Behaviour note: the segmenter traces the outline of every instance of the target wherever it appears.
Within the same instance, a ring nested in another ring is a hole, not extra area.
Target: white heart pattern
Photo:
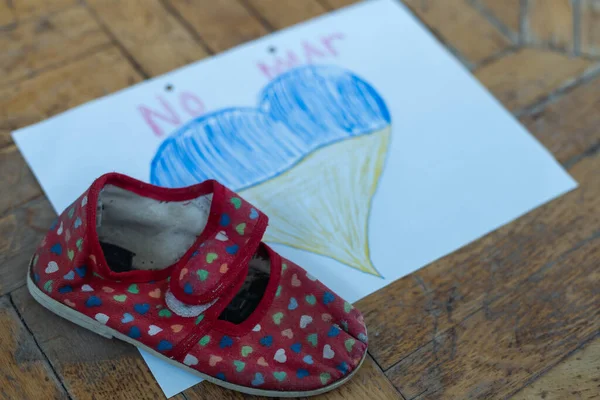
[[[300,321],[300,326],[303,330],[309,324],[313,321],[312,317],[307,315],[302,315]]]
[[[85,292],[90,292],[95,290],[90,286],[91,285],[86,284],[84,284],[81,288],[81,290]]]
[[[45,270],[45,273],[50,274],[55,272],[58,271],[58,264],[54,261],[50,261],[47,266]]]
[[[81,202],[81,207],[84,207],[87,203],[88,199],[87,196],[84,196]]]
[[[223,241],[227,241],[228,239],[227,235],[226,235],[225,231],[220,231],[216,236],[216,240]]]
[[[163,330],[159,327],[155,325],[150,325],[149,327],[148,334],[151,336],[153,336],[162,331]]]
[[[61,223],[57,231],[57,234],[60,235],[63,233],[63,223],[61,220]]]
[[[106,324],[109,319],[109,318],[106,314],[100,313],[99,313],[95,315],[95,319],[103,324]]]
[[[252,331],[257,332],[258,332],[262,329],[261,328],[260,324],[257,324],[252,330]]]
[[[284,363],[287,361],[287,357],[284,349],[278,349],[275,354],[274,356],[274,360],[280,363]]]
[[[329,344],[326,344],[323,349],[323,358],[327,359],[331,359],[335,356],[335,352],[334,352]]]
[[[312,281],[316,281],[317,279],[316,277],[307,272],[306,275],[308,279]]]
[[[183,362],[185,365],[192,366],[198,364],[198,360],[195,356],[188,354],[187,354],[184,359]]]

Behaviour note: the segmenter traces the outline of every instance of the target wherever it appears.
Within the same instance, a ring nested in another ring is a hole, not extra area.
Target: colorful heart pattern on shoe
[[[174,273],[180,278],[171,284],[171,290],[175,297],[183,303],[192,305],[207,303],[212,300],[204,297],[210,295],[218,297],[214,292],[227,286],[219,284],[224,279],[241,268],[237,257],[242,248],[245,248],[253,236],[261,237],[266,227],[266,219],[261,220],[259,211],[254,207],[237,195],[225,188],[220,186],[217,193],[213,197],[213,202],[224,196],[225,201],[220,204],[219,214],[214,217],[218,219],[218,226],[195,250],[190,258],[180,265],[180,273]],[[256,218],[249,218],[256,214]],[[196,301],[199,297],[202,301]]]
[[[187,354],[184,359],[183,362],[185,365],[189,366],[193,366],[198,364],[198,359],[195,357],[189,354]]]
[[[261,388],[278,388],[293,385],[304,388],[308,387],[315,388],[332,383],[345,376],[359,364],[366,348],[361,338],[366,338],[366,333],[355,309],[351,308],[340,298],[320,285],[318,281],[310,278],[292,263],[286,262],[290,271],[280,278],[283,282],[269,309],[269,313],[244,336],[239,338],[228,336],[224,341],[222,333],[218,342],[202,340],[188,353],[199,359],[209,351],[223,358],[223,362],[217,363],[205,371],[214,376],[221,373],[231,381],[247,386],[254,386],[259,383]],[[238,357],[227,362],[227,354]],[[264,382],[255,379],[258,373]],[[310,285],[311,293],[304,292]]]
[[[312,390],[328,385],[346,376],[356,368],[366,351],[367,334],[362,317],[355,308],[328,289],[314,277],[290,261],[282,260],[277,281],[271,282],[266,292],[270,300],[253,312],[260,316],[251,321],[241,334],[227,334],[229,328],[214,329],[210,324],[216,324],[208,312],[189,318],[179,316],[166,306],[165,297],[171,286],[168,279],[142,282],[123,279],[122,283],[101,275],[96,267],[101,259],[89,254],[90,248],[85,236],[87,220],[85,206],[90,206],[86,194],[71,205],[47,234],[32,261],[32,279],[43,291],[57,300],[91,318],[93,322],[115,330],[167,356],[172,356],[186,366],[225,381],[249,387],[272,390]],[[211,236],[180,269],[170,274],[175,283],[189,283],[192,295],[236,271],[235,258],[243,249],[261,215],[259,211],[238,196],[231,194],[214,223],[215,229]]]
[[[44,272],[47,274],[51,274],[58,271],[58,264],[54,261],[50,261],[47,266]]]

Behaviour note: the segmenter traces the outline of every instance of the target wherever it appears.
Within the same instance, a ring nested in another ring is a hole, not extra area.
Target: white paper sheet
[[[391,0],[377,0],[362,3],[299,25],[92,102],[14,133],[14,138],[56,211],[60,212],[98,176],[109,171],[122,172],[147,181],[174,185],[205,174],[217,174],[270,214],[271,225],[267,238],[277,251],[301,265],[347,299],[353,302],[478,238],[538,206],[576,187],[576,183],[549,154],[401,5]],[[194,377],[144,353],[145,360],[168,397],[199,381]],[[297,241],[286,235],[294,228],[300,237]],[[198,116],[213,113],[208,117],[186,124]],[[290,212],[282,203],[295,202]],[[241,161],[248,169],[234,167]],[[313,69],[306,65],[327,66]]]

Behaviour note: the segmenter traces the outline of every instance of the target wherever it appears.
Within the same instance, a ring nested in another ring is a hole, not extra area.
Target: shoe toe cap
[[[312,345],[312,363],[310,370],[315,372],[319,379],[317,383],[323,387],[328,386],[344,378],[359,366],[366,354],[368,337],[366,328],[362,314],[355,307],[297,265],[291,263],[287,263],[281,278],[282,289],[280,295],[280,301],[286,302],[289,313],[301,311],[299,328],[307,333],[314,332],[313,338],[318,338]]]

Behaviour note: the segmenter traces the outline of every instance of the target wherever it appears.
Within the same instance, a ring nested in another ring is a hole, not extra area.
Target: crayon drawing
[[[260,207],[270,218],[270,224],[265,237],[265,241],[279,243],[333,258],[348,266],[373,275],[380,276],[370,259],[368,237],[368,222],[371,204],[384,164],[391,133],[391,118],[386,104],[372,86],[351,72],[335,66],[301,66],[276,77],[260,92],[258,108],[227,108],[197,118],[177,130],[162,143],[151,162],[150,181],[155,184],[170,187],[186,186],[208,179],[217,179]]]

